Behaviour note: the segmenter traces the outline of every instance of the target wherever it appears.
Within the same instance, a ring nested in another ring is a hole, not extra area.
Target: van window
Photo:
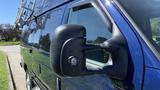
[[[26,36],[28,34],[29,34],[28,41],[29,44],[37,48],[39,48],[39,40],[41,32],[38,28],[37,30],[37,25],[35,21],[36,20],[33,20],[29,22],[31,24],[28,26],[28,30],[25,31]],[[25,37],[24,36],[24,38],[25,38]]]
[[[152,17],[154,18],[150,18],[150,21],[152,33],[152,38],[156,44],[160,47],[160,17]]]
[[[27,43],[29,45],[33,45],[33,41],[34,33],[30,31],[29,30],[28,35],[29,33]]]
[[[35,48],[39,48],[41,46],[39,44],[41,32],[40,30],[35,30],[34,33],[33,41],[33,45]]]
[[[40,30],[41,28],[42,34],[40,38],[40,41],[41,49],[47,52],[49,52],[50,48],[50,45],[51,39],[53,35],[54,30],[61,24],[61,19],[63,15],[61,14],[63,14],[61,9],[56,9],[43,15],[38,18],[40,26],[39,24],[39,26]]]
[[[23,27],[21,37],[23,38],[21,40],[23,41],[22,44],[23,45],[29,44],[30,40],[29,42],[29,39],[28,39],[31,33],[28,29],[30,28],[26,25],[24,26]]]
[[[83,6],[82,6],[71,9],[68,21],[69,24],[76,24],[83,25],[86,29],[86,36],[87,42],[85,43],[90,44],[98,44],[102,43],[107,40],[111,38],[112,36],[111,29],[110,31],[111,27],[111,22],[110,24],[109,20],[106,22],[105,22],[101,15],[93,6],[89,4],[88,6],[88,4]],[[93,50],[95,51],[87,52],[86,51],[86,56],[88,60],[92,60],[97,61],[104,63],[106,63],[108,59],[108,54],[103,50]]]

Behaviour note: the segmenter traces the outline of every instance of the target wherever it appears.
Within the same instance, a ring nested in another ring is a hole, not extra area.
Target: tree
[[[21,31],[16,28],[14,28],[14,26],[10,24],[0,24],[0,40],[3,41],[1,40],[6,41],[19,41],[20,39],[20,37]]]

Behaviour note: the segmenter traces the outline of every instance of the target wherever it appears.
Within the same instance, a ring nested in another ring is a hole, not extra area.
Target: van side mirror
[[[53,69],[53,70],[57,75],[64,76],[75,76],[79,75],[79,74],[84,72],[85,68],[85,62],[86,64],[85,56],[83,50],[83,46],[85,45],[86,39],[86,35],[85,28],[83,26],[77,25],[63,25],[61,26],[60,26],[56,29],[55,34],[52,40],[51,47],[51,62]]]
[[[127,50],[121,50],[124,51],[119,53],[124,53],[124,57],[123,55],[118,55],[118,58],[117,55],[118,53],[113,54],[115,59],[122,59],[120,60],[114,60],[117,65],[114,66],[116,67],[109,67],[105,66],[100,69],[101,68],[89,68],[86,66],[86,62],[87,56],[85,52],[87,51],[98,50],[104,50],[111,53],[116,51],[116,53],[118,49],[123,47],[124,46],[121,47],[121,43],[123,46],[123,40],[118,40],[121,39],[120,36],[117,40],[117,36],[113,37],[109,40],[105,41],[105,42],[98,45],[90,44],[86,44],[86,32],[85,27],[84,27],[80,25],[71,24],[69,25],[64,25],[60,26],[55,30],[54,35],[51,42],[50,53],[51,66],[52,66],[54,73],[58,75],[59,76],[65,77],[66,76],[72,77],[73,76],[78,76],[94,74],[106,74],[107,71],[111,71],[111,76],[115,75],[115,76],[119,78],[125,77],[126,73],[127,65],[128,65],[127,61],[128,59]],[[121,36],[121,34],[117,34],[115,35]],[[116,69],[114,70],[112,71],[112,69]],[[119,65],[119,64],[121,64],[123,65]],[[121,71],[118,70],[123,70]]]

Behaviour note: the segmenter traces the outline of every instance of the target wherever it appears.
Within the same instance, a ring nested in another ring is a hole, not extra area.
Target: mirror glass
[[[103,63],[107,63],[109,59],[109,53],[104,50],[102,50],[98,49],[100,50],[96,50],[86,51],[85,55],[86,53],[86,59],[89,60],[97,61]]]

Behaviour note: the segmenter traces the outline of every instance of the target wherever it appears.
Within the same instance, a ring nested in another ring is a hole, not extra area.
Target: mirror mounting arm
[[[103,42],[105,43],[100,44],[100,47],[111,53],[116,51],[120,49],[121,45],[117,44],[107,41]]]
[[[83,49],[86,51],[90,51],[94,50],[103,49],[111,53],[116,51],[120,49],[121,45],[120,44],[116,44],[111,41],[105,41],[104,43],[98,44],[87,44],[83,46]]]

